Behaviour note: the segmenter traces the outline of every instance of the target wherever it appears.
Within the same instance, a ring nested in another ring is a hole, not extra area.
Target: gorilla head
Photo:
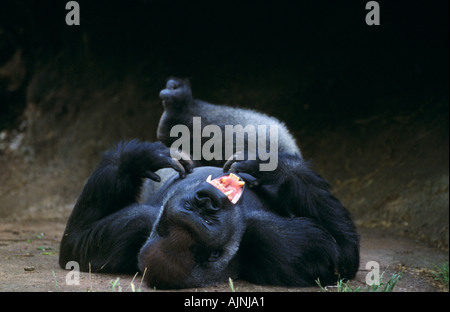
[[[244,227],[244,220],[240,206],[232,203],[226,195],[206,181],[205,176],[219,170],[211,167],[196,168],[190,175],[191,179],[177,180],[175,177],[168,183],[172,185],[162,200],[162,207],[149,238],[140,251],[138,258],[138,265],[141,272],[145,272],[145,279],[151,285],[156,285],[160,288],[179,288],[201,286],[224,281],[229,277],[236,278],[238,273],[238,265],[235,257],[239,247]]]

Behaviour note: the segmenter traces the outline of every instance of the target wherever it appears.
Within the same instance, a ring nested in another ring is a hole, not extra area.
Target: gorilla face
[[[149,284],[158,288],[181,288],[202,286],[225,281],[230,277],[237,276],[238,268],[234,260],[245,226],[240,204],[233,204],[225,194],[206,181],[208,175],[215,172],[217,168],[208,167],[196,168],[188,179],[181,180],[174,177],[167,189],[163,190],[165,194],[160,214],[153,228],[151,235],[140,251],[138,258],[138,264],[141,272],[147,271],[144,277]]]

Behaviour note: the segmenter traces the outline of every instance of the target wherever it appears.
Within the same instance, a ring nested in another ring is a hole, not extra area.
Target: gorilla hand
[[[261,168],[260,164],[268,162],[262,160],[257,153],[251,153],[247,151],[241,151],[236,153],[226,161],[223,167],[223,172],[239,173],[247,183],[249,187],[256,187],[262,185],[280,184],[282,182],[278,179],[283,177],[284,167],[278,166],[273,171],[266,171],[259,169]],[[269,154],[269,160],[275,155]],[[276,155],[277,159],[278,155]]]
[[[304,214],[297,209],[298,203],[295,203],[299,197],[304,198],[302,190],[304,190],[303,181],[308,176],[303,173],[307,167],[304,161],[297,155],[292,155],[284,153],[278,154],[278,166],[273,171],[264,171],[260,170],[260,164],[264,162],[256,155],[250,155],[247,153],[244,155],[240,152],[237,153],[224,164],[223,171],[239,174],[246,182],[248,186],[266,197],[272,203],[271,207],[276,207],[277,213],[283,216],[290,216],[295,215],[300,216]]]
[[[193,161],[180,152],[173,150],[171,150],[160,142],[147,142],[139,143],[135,141],[131,141],[123,151],[120,156],[120,161],[119,174],[129,174],[135,178],[148,178],[158,182],[162,180],[159,175],[155,173],[158,170],[164,168],[172,168],[179,173],[180,178],[184,178],[186,174],[191,172],[193,167]],[[180,156],[178,160],[171,156]]]

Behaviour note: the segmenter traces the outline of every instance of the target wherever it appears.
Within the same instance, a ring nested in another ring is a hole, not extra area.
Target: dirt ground
[[[0,222],[0,291],[16,292],[20,291],[43,292],[81,292],[92,291],[96,292],[117,291],[132,292],[131,283],[134,277],[130,275],[98,274],[80,273],[80,285],[66,285],[66,277],[69,272],[60,268],[58,264],[58,254],[59,242],[65,226],[64,221],[26,221],[5,224]],[[350,284],[355,287],[365,285],[365,279],[368,272],[365,268],[366,262],[375,261],[380,264],[380,272],[386,271],[385,276],[390,276],[395,272],[404,272],[394,291],[405,292],[425,292],[448,291],[435,281],[432,272],[437,265],[448,261],[448,253],[428,246],[417,240],[393,234],[388,230],[370,229],[364,229],[360,232],[362,239],[360,269],[356,277]],[[253,291],[262,292],[301,292],[320,291],[318,287],[304,288],[290,288],[254,285],[243,281],[234,281],[234,287],[239,292]],[[187,291],[230,291],[229,284],[224,284],[198,289],[190,289]],[[140,282],[140,275],[134,281],[135,290],[150,291],[155,291]],[[111,284],[119,278],[115,288]]]

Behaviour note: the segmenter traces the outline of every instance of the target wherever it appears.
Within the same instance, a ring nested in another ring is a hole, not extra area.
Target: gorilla
[[[200,287],[225,282],[229,278],[246,280],[255,284],[294,286],[313,286],[318,279],[323,285],[335,283],[339,278],[352,279],[359,268],[359,237],[347,209],[331,194],[329,184],[304,161],[294,140],[282,123],[275,119],[253,111],[212,104],[193,99],[188,80],[170,78],[160,94],[165,110],[158,126],[158,142],[142,142],[134,140],[119,143],[104,155],[100,163],[86,183],[69,218],[60,246],[59,264],[64,269],[68,261],[77,261],[82,271],[134,273],[141,271],[148,286],[164,289]],[[212,163],[202,160],[194,162],[181,151],[170,148],[170,128],[178,123],[190,126],[189,117],[205,116],[211,125],[276,123],[283,128],[278,133],[280,142],[277,169],[270,171],[259,170],[259,165],[265,160],[233,157]]]

